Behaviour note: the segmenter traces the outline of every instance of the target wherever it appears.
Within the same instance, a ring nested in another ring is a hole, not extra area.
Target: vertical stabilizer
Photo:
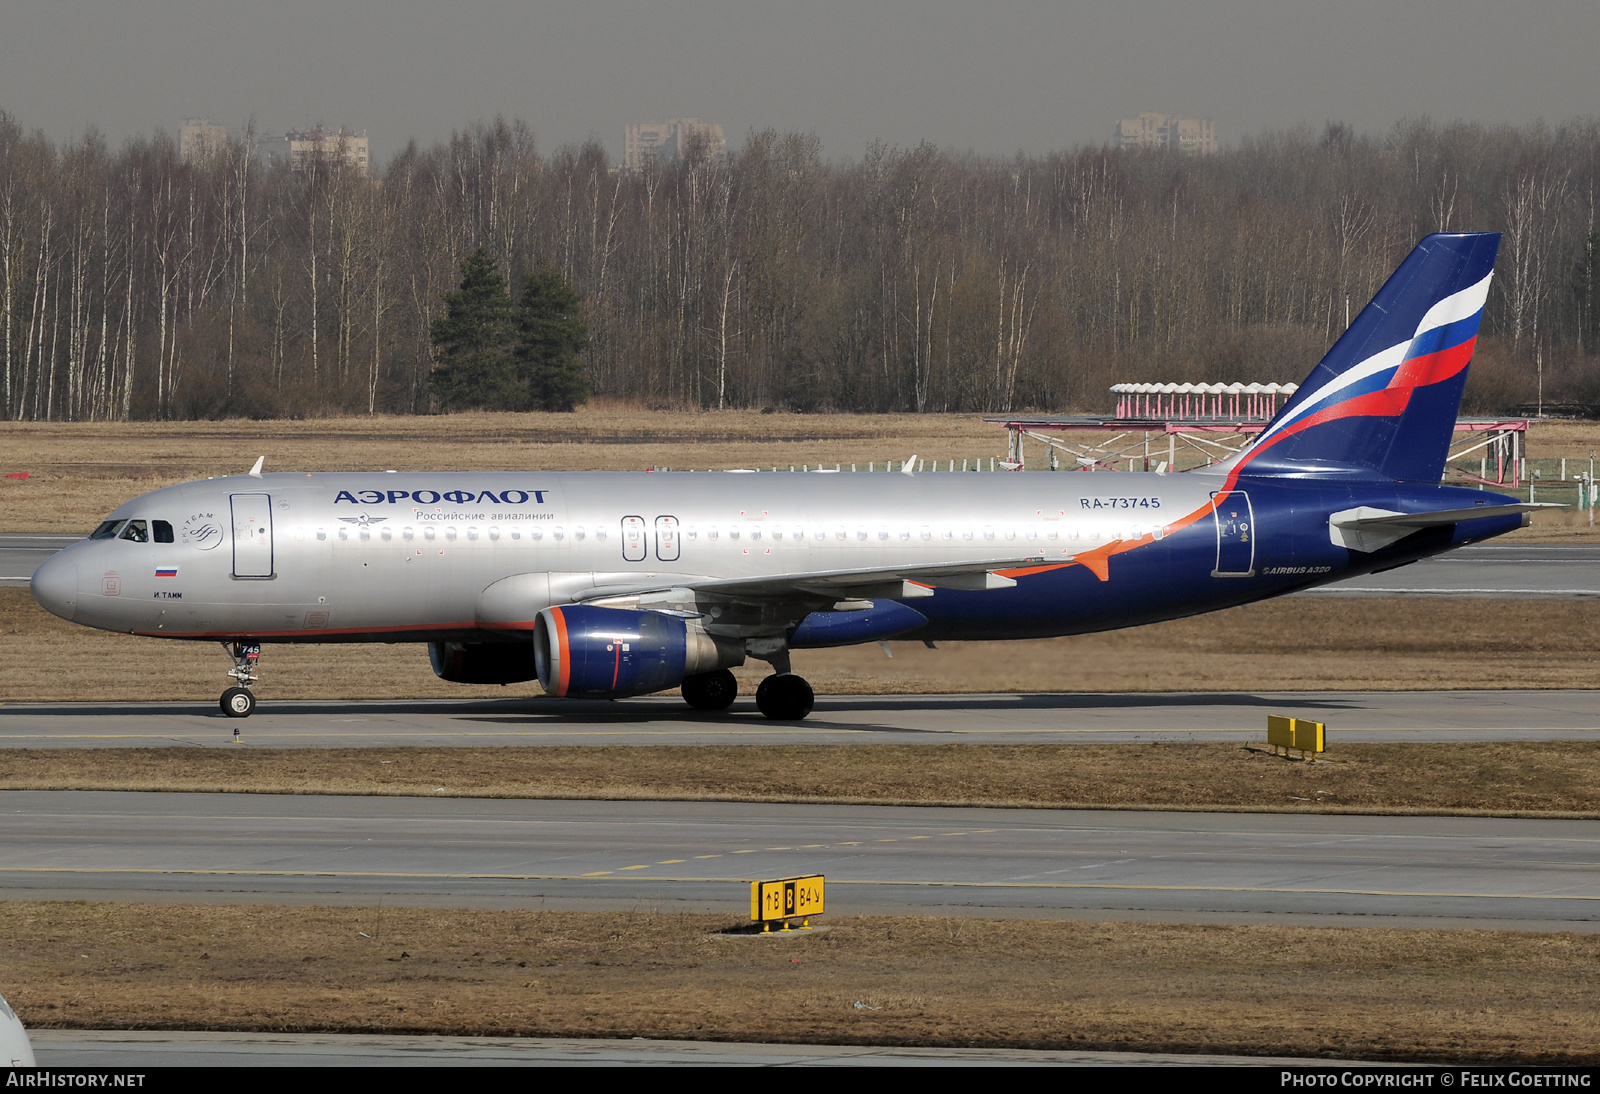
[[[1403,481],[1437,483],[1441,478],[1485,304],[1500,237],[1495,233],[1432,234],[1421,241],[1248,450],[1230,462],[1246,475],[1368,474]]]

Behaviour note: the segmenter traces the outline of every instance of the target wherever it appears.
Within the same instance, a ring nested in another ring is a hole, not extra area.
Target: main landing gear
[[[681,693],[685,701],[694,709],[706,711],[719,711],[728,709],[736,699],[738,691],[736,680],[732,672],[726,669],[689,676],[682,681]]]
[[[251,689],[256,681],[261,648],[260,643],[251,641],[223,642],[224,647],[235,662],[235,667],[226,674],[237,681],[238,686],[228,688],[222,694],[219,704],[222,712],[230,718],[247,718],[256,708],[256,700]]]
[[[787,651],[783,650],[770,658],[776,671],[760,683],[756,695],[757,706],[768,719],[783,721],[803,720],[813,709],[815,696],[812,688],[805,679],[790,672]],[[725,669],[686,677],[681,684],[681,693],[685,701],[696,710],[719,711],[728,709],[737,697],[738,688],[734,675]]]
[[[804,678],[789,672],[781,672],[765,678],[758,687],[756,701],[759,709],[768,719],[784,721],[796,721],[804,719],[812,710],[814,703],[814,690]]]
[[[806,680],[791,671],[790,652],[786,647],[768,651],[751,650],[752,655],[769,662],[775,672],[763,680],[759,686],[756,695],[757,706],[768,719],[781,721],[798,721],[804,719],[812,710],[814,703],[814,691]]]

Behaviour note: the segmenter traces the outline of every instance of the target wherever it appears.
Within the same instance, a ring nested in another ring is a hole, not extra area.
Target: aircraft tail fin
[[[1441,479],[1489,286],[1500,237],[1497,233],[1434,234],[1422,239],[1256,440],[1227,465],[1253,475],[1361,474],[1405,481],[1437,483]]]

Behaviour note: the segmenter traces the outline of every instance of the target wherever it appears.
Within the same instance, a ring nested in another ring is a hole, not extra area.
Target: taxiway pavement
[[[249,720],[226,719],[214,703],[0,703],[0,747],[133,747],[195,746],[260,748],[539,745],[963,743],[1090,743],[1162,741],[1264,741],[1267,714],[1289,714],[1324,721],[1331,739],[1346,742],[1408,741],[1413,742],[1600,740],[1600,692],[1585,690],[1518,691],[1089,693],[1056,694],[823,696],[805,722],[782,723],[766,720],[746,696],[727,714],[694,713],[675,695],[610,702],[545,699],[365,701],[263,701]]]
[[[1302,596],[1369,597],[1420,596],[1493,599],[1577,599],[1600,598],[1600,545],[1495,544],[1475,545],[1381,573],[1352,578],[1298,594]]]
[[[933,1048],[857,1045],[850,1046],[569,1038],[484,1038],[443,1036],[87,1030],[41,1030],[29,1034],[40,1067],[116,1069],[173,1066],[629,1066],[1010,1066],[1067,1065],[1090,1066],[1303,1066],[1311,1062],[1302,1058],[1236,1057],[1188,1054],[970,1048]],[[1319,1058],[1313,1062],[1320,1067],[1350,1065]]]
[[[825,873],[830,913],[1122,918],[1186,921],[1502,927],[1529,930],[1600,930],[1600,821],[1493,818],[899,807],[682,802],[629,802],[42,791],[0,792],[0,888],[8,898],[220,902],[725,911],[732,926],[747,914],[750,879]]]
[[[52,554],[85,537],[42,534],[0,534],[0,587],[28,586],[34,571]]]

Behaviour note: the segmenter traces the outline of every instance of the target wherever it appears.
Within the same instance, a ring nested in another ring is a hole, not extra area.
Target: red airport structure
[[[1045,445],[1051,471],[1059,468],[1062,453],[1074,461],[1078,470],[1179,470],[1180,455],[1190,467],[1213,464],[1242,450],[1298,388],[1295,384],[1130,383],[1113,385],[1109,390],[1117,399],[1113,415],[1033,416],[989,416],[984,421],[1004,426],[1009,432],[1007,470],[1021,470],[1025,465],[1024,438]],[[1524,478],[1528,418],[1459,418],[1446,469],[1446,480],[1519,488]],[[1152,466],[1152,436],[1158,443],[1163,434],[1167,441],[1165,458]],[[1477,475],[1460,462],[1479,452]],[[1073,439],[1074,433],[1091,437]]]

